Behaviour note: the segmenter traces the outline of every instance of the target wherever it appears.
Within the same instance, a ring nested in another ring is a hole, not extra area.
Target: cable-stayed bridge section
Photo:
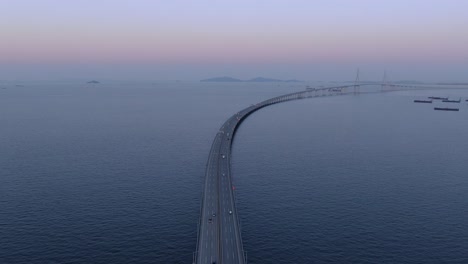
[[[322,88],[312,88],[272,98],[246,108],[238,112],[225,121],[219,130],[212,144],[206,165],[205,180],[199,219],[197,239],[197,247],[193,257],[193,263],[200,264],[215,264],[247,263],[247,256],[243,249],[241,234],[241,228],[235,202],[234,188],[231,178],[231,149],[232,141],[237,129],[244,119],[254,112],[271,105],[294,100],[326,96],[347,95],[352,94],[386,92],[400,90],[439,89],[444,87],[409,85],[397,85],[386,82],[380,83],[359,83],[359,76],[355,84]],[[381,86],[381,88],[361,93],[361,86]]]

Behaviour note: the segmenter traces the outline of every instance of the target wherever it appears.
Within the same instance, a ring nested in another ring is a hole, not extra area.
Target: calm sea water
[[[11,83],[0,83],[0,108],[0,263],[191,263],[196,243],[196,232],[205,165],[211,142],[224,120],[240,109],[273,96],[303,89],[305,84],[235,84],[106,82],[96,86],[65,82],[33,82],[17,88]],[[235,137],[232,166],[245,250],[251,263],[468,263],[468,140],[468,104],[459,104],[460,112],[439,112],[432,109],[434,105],[412,103],[414,99],[432,95],[468,98],[468,92],[461,90],[407,92],[311,99],[276,105],[262,110],[247,119]]]

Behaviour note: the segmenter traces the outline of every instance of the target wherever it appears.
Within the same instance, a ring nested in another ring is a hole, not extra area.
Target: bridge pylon
[[[360,84],[359,71],[359,67],[357,70],[356,78],[354,84],[353,91],[355,95],[360,93]]]
[[[384,74],[381,86],[381,91],[387,91],[389,89],[389,85],[387,77],[386,71],[385,69]]]

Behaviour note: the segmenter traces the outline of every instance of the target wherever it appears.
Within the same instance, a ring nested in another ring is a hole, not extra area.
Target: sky
[[[116,79],[181,80],[195,80],[218,76],[249,78],[260,76],[290,79],[315,80],[352,80],[358,67],[364,79],[381,79],[384,69],[390,78],[430,81],[468,81],[468,1],[461,0],[283,0],[42,0],[0,0],[0,80],[17,79],[95,78]]]

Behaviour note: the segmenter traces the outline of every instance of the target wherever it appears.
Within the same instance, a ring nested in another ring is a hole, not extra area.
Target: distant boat
[[[432,100],[414,100],[415,103],[432,103]]]
[[[427,98],[430,98],[428,99],[441,100],[448,100],[448,97],[436,97],[432,96]]]
[[[94,80],[86,82],[89,84],[98,84],[101,82]]]
[[[451,100],[445,99],[447,100],[442,100],[442,102],[455,103],[460,103],[461,102],[461,98],[458,100]]]
[[[449,111],[459,111],[459,109],[457,108],[445,108],[435,107],[434,110]]]

